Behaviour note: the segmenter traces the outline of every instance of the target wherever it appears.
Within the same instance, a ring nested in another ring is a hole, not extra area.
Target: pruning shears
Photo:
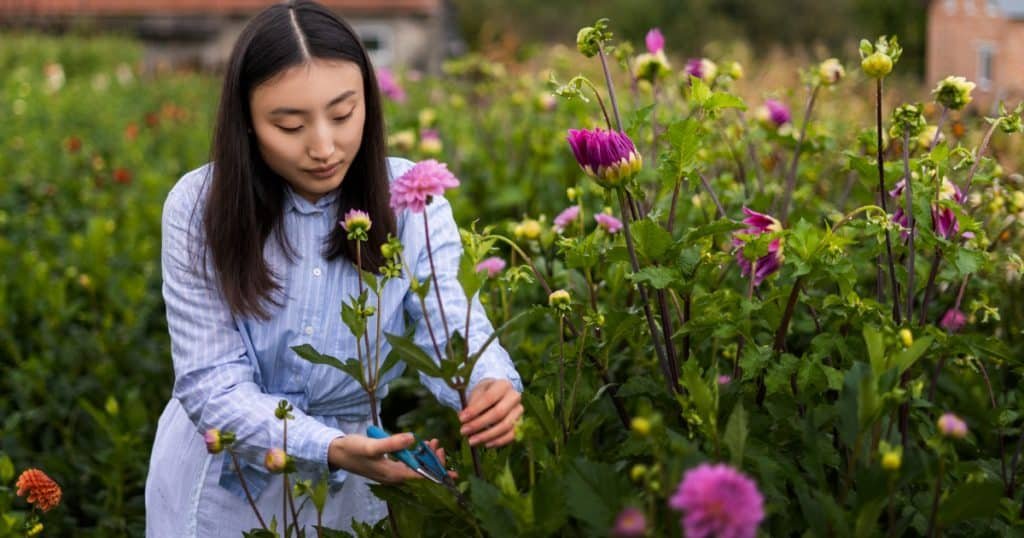
[[[466,500],[433,450],[422,440],[417,439],[412,449],[404,449],[390,453],[408,467],[428,480],[434,483],[446,486],[456,497],[459,503],[464,507],[468,505]],[[379,427],[371,425],[367,429],[368,438],[381,439],[390,437],[390,433]]]

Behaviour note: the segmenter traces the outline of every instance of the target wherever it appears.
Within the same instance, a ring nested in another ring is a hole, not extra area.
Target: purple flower
[[[937,424],[940,432],[943,436],[958,439],[962,439],[967,435],[968,429],[966,423],[959,417],[953,413],[947,412],[938,419]]]
[[[665,41],[664,37],[658,28],[654,28],[649,30],[645,37],[645,42],[647,50],[650,54],[655,54],[663,50]]]
[[[607,233],[612,234],[616,233],[622,229],[623,225],[621,221],[614,216],[604,213],[599,213],[594,216],[594,218],[600,228],[606,231]]]
[[[725,464],[712,464],[704,463],[690,470],[685,474],[676,491],[669,501],[669,507],[684,513],[681,522],[687,538],[710,538],[714,537],[745,538],[755,538],[758,526],[764,517],[763,498],[754,481],[742,473]]]
[[[433,159],[429,159],[418,163],[393,182],[391,186],[391,194],[390,205],[396,212],[407,209],[415,213],[421,213],[432,197],[442,195],[446,189],[459,186],[459,180],[447,169],[447,165]]]
[[[955,333],[960,331],[966,323],[966,317],[964,313],[958,309],[954,308],[950,308],[943,316],[940,322],[940,326],[945,330],[951,333]]]
[[[376,75],[381,93],[391,100],[401,103],[405,101],[406,95],[403,88],[397,82],[391,70],[387,68],[377,68]]]
[[[764,120],[773,124],[777,127],[780,127],[791,121],[791,113],[788,107],[780,101],[772,99],[765,100],[761,115]]]
[[[931,210],[933,232],[938,236],[948,240],[956,235],[959,229],[959,224],[955,212],[952,208],[933,203]],[[939,200],[951,200],[958,204],[964,204],[965,198],[960,189],[945,177],[939,192]],[[906,240],[909,235],[909,220],[902,207],[897,207],[891,219],[905,229],[901,233],[901,239]],[[902,198],[906,183],[903,179],[896,183],[893,189],[889,191],[889,196],[900,202]],[[968,236],[968,232],[964,234],[964,236]]]
[[[561,232],[566,228],[574,221],[578,218],[581,209],[579,205],[575,205],[567,208],[558,214],[553,221],[554,227],[557,232]]]
[[[723,374],[718,376],[717,381],[718,385],[726,385],[732,382],[732,377],[729,375]]]
[[[478,263],[475,268],[476,272],[485,272],[489,278],[495,278],[506,266],[506,262],[502,259],[498,257],[489,257]]]
[[[768,215],[757,212],[744,207],[743,211],[748,217],[742,221],[749,228],[739,231],[732,241],[734,246],[738,248],[737,255],[737,262],[741,269],[742,276],[749,277],[753,263],[743,255],[743,248],[747,242],[739,234],[756,236],[766,233],[780,232],[782,228],[781,223],[776,219]],[[756,260],[756,267],[754,277],[754,286],[759,285],[765,278],[779,269],[784,258],[783,251],[782,238],[776,238],[769,244],[768,253]]]
[[[709,83],[715,79],[718,69],[716,64],[707,58],[692,58],[687,61],[684,71],[686,75],[695,77]]]
[[[621,511],[617,517],[613,531],[613,536],[624,538],[636,538],[644,536],[646,532],[646,519],[644,513],[636,507],[627,507]]]
[[[606,131],[599,128],[594,130],[582,130],[570,129],[567,139],[581,168],[599,184],[607,188],[618,187],[639,171],[642,165],[641,155],[630,138],[625,133],[614,131]]]

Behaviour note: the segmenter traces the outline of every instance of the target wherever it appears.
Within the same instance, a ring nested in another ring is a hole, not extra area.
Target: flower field
[[[401,536],[1012,536],[1024,529],[1024,259],[1024,179],[1021,175],[1021,112],[1014,102],[995,112],[972,107],[973,83],[953,77],[926,89],[901,77],[898,42],[873,36],[848,56],[777,64],[725,57],[687,59],[654,31],[641,43],[621,43],[604,20],[580,31],[575,48],[555,47],[527,65],[504,65],[473,54],[446,62],[443,76],[382,72],[391,155],[443,162],[458,180],[444,184],[466,246],[459,282],[482,301],[523,379],[525,413],[508,448],[471,450],[459,436],[456,412],[442,406],[409,373],[393,381],[380,418],[387,429],[440,438],[458,475],[458,495],[426,481],[375,489],[392,506]],[[143,490],[155,427],[174,381],[160,283],[160,220],[164,198],[180,175],[206,162],[219,82],[215,76],[186,72],[141,73],[139,47],[123,40],[5,36],[0,47],[0,429],[0,536],[140,536],[144,527]],[[390,334],[386,336],[411,369],[440,374],[458,389],[471,353],[452,349],[439,365]],[[352,531],[361,536],[390,535],[388,520]],[[369,226],[352,213],[347,232]],[[296,495],[315,497],[316,487],[300,484]],[[363,315],[339,296],[339,310]]]

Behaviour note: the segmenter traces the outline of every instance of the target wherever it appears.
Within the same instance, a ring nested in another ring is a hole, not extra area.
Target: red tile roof
[[[140,15],[153,13],[166,14],[209,14],[252,13],[277,2],[265,0],[0,0],[0,15],[68,15],[83,14],[106,15]],[[342,14],[353,13],[403,13],[432,14],[440,11],[441,0],[321,0],[321,3]]]

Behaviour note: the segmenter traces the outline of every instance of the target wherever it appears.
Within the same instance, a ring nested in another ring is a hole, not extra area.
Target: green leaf
[[[462,288],[467,299],[473,298],[481,288],[486,278],[485,272],[477,272],[476,265],[473,260],[469,255],[464,253],[460,259],[459,269],[457,278]]]
[[[942,500],[939,510],[939,523],[944,527],[957,522],[974,518],[995,516],[1000,510],[1000,500],[1002,496],[1002,487],[999,482],[990,481],[986,482],[973,482],[960,485],[949,496]]]
[[[386,338],[393,348],[407,364],[416,370],[428,376],[437,378],[441,377],[441,370],[438,364],[408,337],[387,333],[385,333]]]
[[[885,355],[885,349],[882,332],[877,328],[870,325],[865,325],[863,329],[863,334],[868,353],[870,364],[875,375],[879,376],[887,370],[887,363]]]
[[[692,75],[689,77],[690,87],[689,101],[692,107],[703,107],[710,97],[712,93],[710,87],[701,79]]]
[[[622,474],[609,464],[593,462],[578,457],[569,466],[565,475],[566,483],[566,497],[570,514],[587,524],[592,533],[596,532],[602,534],[606,533],[621,506],[620,497],[632,490]]]
[[[984,252],[975,251],[964,248],[959,248],[956,252],[955,258],[953,263],[960,275],[964,275],[978,272],[983,266],[986,260],[986,256]]]
[[[7,454],[0,454],[0,484],[5,484],[11,481],[14,477],[15,469],[11,460]]]
[[[537,420],[549,440],[560,439],[562,434],[557,424],[555,419],[543,400],[531,392],[527,391],[522,394],[521,400],[524,407],[525,414],[532,417]]]
[[[898,373],[901,374],[911,367],[929,348],[933,340],[932,336],[925,336],[916,339],[910,347],[900,352],[894,357],[892,366],[896,368]],[[877,376],[882,372],[876,372]]]
[[[738,401],[727,423],[723,439],[725,444],[730,450],[732,464],[736,467],[742,467],[745,445],[748,434],[748,416],[742,404],[742,401]]]
[[[668,251],[673,243],[672,237],[660,224],[648,219],[643,219],[634,222],[630,230],[634,239],[638,256],[646,259],[648,263],[660,261],[668,262],[670,260],[660,260]]]
[[[714,92],[704,104],[705,108],[712,112],[722,109],[735,108],[735,109],[746,110],[746,104],[740,97],[726,92]]]
[[[690,244],[705,237],[719,234],[732,232],[747,227],[743,223],[729,219],[720,219],[710,223],[690,229],[686,233],[683,240],[684,244]]]
[[[664,289],[682,278],[678,270],[670,267],[660,266],[649,266],[641,269],[639,272],[628,275],[630,280],[639,284],[647,284],[656,289]]]
[[[303,344],[298,346],[292,346],[291,349],[302,358],[313,363],[331,366],[340,370],[345,370],[345,365],[337,358],[319,353],[318,351],[309,344]]]
[[[474,476],[470,477],[471,487],[470,494],[472,505],[472,510],[489,536],[514,538],[518,537],[516,518],[504,504],[501,493],[497,488],[490,484]]]
[[[693,170],[697,163],[697,155],[701,146],[700,123],[694,117],[671,123],[667,131],[667,136],[672,148],[671,158],[675,161],[676,167],[674,177],[670,178],[673,182],[678,178]]]
[[[711,427],[715,427],[717,413],[715,400],[707,381],[701,375],[696,361],[688,361],[683,368],[681,381],[688,393],[702,419]]]

